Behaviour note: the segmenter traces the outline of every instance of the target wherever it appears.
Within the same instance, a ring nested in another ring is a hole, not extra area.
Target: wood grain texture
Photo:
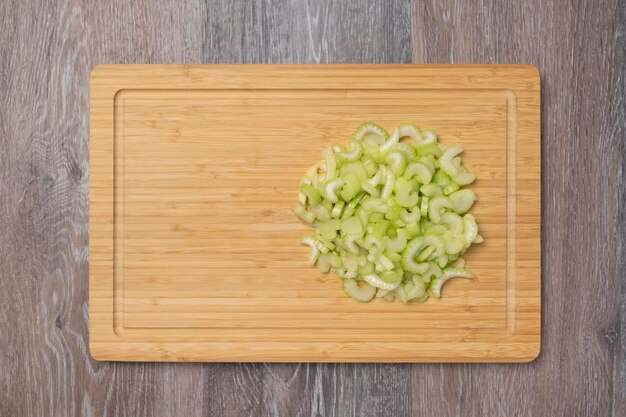
[[[506,416],[625,416],[626,285],[623,259],[624,189],[624,1],[502,1],[363,1],[358,3],[325,1],[288,2],[164,1],[8,1],[0,3],[0,416],[166,416],[177,415],[276,416],[479,415]],[[543,224],[543,347],[539,359],[527,365],[391,365],[161,364],[103,363],[92,361],[87,352],[87,296],[88,78],[91,67],[106,63],[376,62],[400,63],[412,60],[417,63],[532,63],[542,70]]]
[[[530,361],[538,355],[540,330],[540,166],[539,75],[533,66],[319,65],[282,65],[101,65],[92,72],[90,102],[90,353],[100,360],[328,362],[435,362]],[[350,136],[363,120],[373,120],[390,130],[408,119],[437,132],[441,143],[464,146],[464,163],[478,178],[471,188],[480,198],[471,213],[477,217],[485,242],[464,256],[477,279],[453,281],[446,285],[445,296],[416,306],[376,300],[368,304],[356,303],[343,294],[335,274],[322,274],[307,263],[306,249],[296,242],[311,231],[290,212],[301,176],[326,148]]]

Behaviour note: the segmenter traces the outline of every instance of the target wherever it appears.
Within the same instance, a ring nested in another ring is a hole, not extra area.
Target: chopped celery
[[[453,205],[454,209],[457,213],[462,214],[468,211],[476,200],[475,194],[472,190],[466,189],[462,189],[457,191],[450,194],[449,197]]]
[[[470,246],[483,241],[473,215],[467,214],[476,199],[474,192],[463,187],[476,179],[464,166],[460,156],[462,149],[458,146],[448,147],[438,142],[436,132],[423,130],[412,124],[399,125],[390,136],[382,127],[372,123],[364,123],[355,132],[347,146],[335,145],[323,151],[323,160],[310,167],[299,186],[298,203],[292,210],[303,223],[316,228],[314,235],[303,238],[301,242],[309,247],[309,263],[316,264],[321,272],[333,271],[342,279],[344,292],[356,301],[367,302],[376,297],[391,301],[397,299],[405,303],[422,303],[430,296],[440,298],[442,285],[453,276],[472,277],[461,257]]]
[[[341,227],[341,222],[337,219],[331,219],[326,221],[319,224],[318,229],[323,237],[330,240],[335,239],[337,232]]]
[[[365,275],[364,279],[371,286],[385,290],[392,290],[398,287],[401,282],[400,278],[396,276],[396,280],[393,282],[389,282],[384,279],[376,274]]]
[[[350,217],[340,222],[340,227],[343,233],[347,234],[360,235],[363,229],[362,225],[358,218],[354,217]]]
[[[304,183],[300,185],[300,190],[306,197],[308,203],[312,206],[318,205],[321,201],[321,197],[319,193],[316,188],[309,184]]]
[[[338,200],[337,193],[340,188],[345,184],[345,180],[341,178],[336,178],[327,182],[324,188],[324,196],[329,202],[336,203]]]
[[[294,206],[292,209],[294,213],[302,221],[306,224],[312,224],[315,220],[316,217],[314,213],[307,211],[305,207],[304,206],[299,204],[299,205]]]
[[[345,206],[345,202],[343,201],[338,201],[334,206],[331,212],[331,217],[339,219],[342,215]]]
[[[420,189],[420,192],[424,195],[430,197],[439,196],[443,194],[441,187],[436,184],[431,183],[423,185]]]
[[[469,271],[462,269],[449,268],[443,270],[443,274],[435,279],[430,285],[429,289],[432,296],[438,299],[441,295],[441,289],[444,283],[451,278],[455,277],[466,278],[473,278],[473,274]]]
[[[368,283],[364,283],[362,284],[352,279],[344,279],[343,282],[342,288],[345,294],[357,301],[362,302],[369,302],[373,298],[376,293],[377,289]]]

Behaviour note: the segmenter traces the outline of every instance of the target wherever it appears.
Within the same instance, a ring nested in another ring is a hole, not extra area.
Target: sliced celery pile
[[[302,238],[302,244],[310,246],[309,261],[323,272],[333,271],[342,279],[344,292],[357,301],[367,302],[378,296],[390,301],[397,298],[404,302],[423,302],[431,295],[439,299],[443,283],[453,277],[473,278],[472,273],[464,268],[463,253],[474,243],[482,242],[474,216],[466,213],[476,200],[474,192],[462,187],[473,182],[475,178],[462,164],[460,146],[448,147],[438,142],[436,133],[429,130],[421,131],[412,124],[400,125],[390,135],[375,123],[365,123],[356,130],[347,147],[337,145],[323,152],[324,160],[312,166],[301,181],[298,204],[292,209],[303,223],[315,228],[315,235]]]

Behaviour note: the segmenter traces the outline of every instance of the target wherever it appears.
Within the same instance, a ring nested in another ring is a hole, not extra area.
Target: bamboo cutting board
[[[132,361],[422,362],[531,361],[540,350],[540,84],[536,68],[522,65],[442,66],[402,65],[178,65],[166,66],[112,65],[97,67],[91,77],[90,226],[90,350],[95,359]],[[466,264],[477,276],[475,280],[452,280],[444,287],[443,298],[416,305],[378,301],[363,305],[343,296],[337,276],[321,274],[307,263],[307,247],[299,245],[299,237],[310,232],[289,211],[297,199],[298,184],[307,167],[321,158],[322,149],[336,143],[347,143],[350,133],[364,121],[373,121],[388,129],[406,121],[438,131],[442,143],[463,145],[465,165],[478,177],[472,187],[480,201],[472,208],[486,242],[469,250]]]

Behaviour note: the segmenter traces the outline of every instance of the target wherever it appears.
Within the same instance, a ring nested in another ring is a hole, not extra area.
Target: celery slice
[[[449,268],[443,270],[443,274],[432,282],[429,288],[431,295],[436,298],[440,298],[441,294],[441,289],[443,285],[450,279],[455,277],[466,278],[473,278],[473,274],[469,271],[462,269]]]
[[[354,217],[349,217],[349,218],[342,220],[340,226],[343,233],[347,234],[358,235],[362,233],[363,227],[361,223],[358,218]]]
[[[366,282],[373,287],[379,288],[385,290],[392,290],[398,287],[401,282],[399,278],[394,282],[388,282],[383,279],[377,274],[369,274],[364,277]]]
[[[327,149],[323,151],[326,164],[326,174],[325,181],[327,182],[336,177],[336,159],[332,150],[331,149]]]
[[[373,298],[376,293],[377,289],[369,284],[362,284],[352,279],[344,279],[342,286],[344,293],[353,299],[360,302],[369,302]]]

